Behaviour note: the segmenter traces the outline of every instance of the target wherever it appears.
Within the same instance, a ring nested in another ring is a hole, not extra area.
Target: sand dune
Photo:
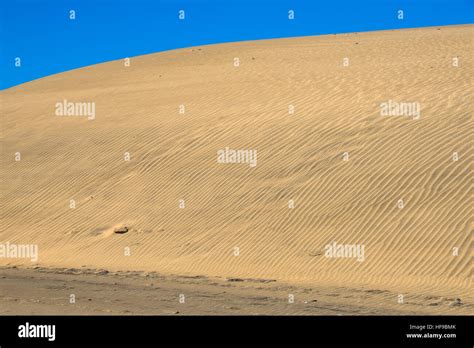
[[[386,287],[400,294],[415,288],[450,294],[472,301],[469,294],[472,272],[472,122],[473,26],[455,26],[235,43],[188,48],[132,58],[128,67],[120,60],[61,73],[2,91],[2,211],[0,243],[37,244],[39,249],[38,263],[45,267],[78,267],[154,271],[169,274],[276,279],[296,283]],[[56,102],[95,102],[95,118],[55,115]],[[224,148],[257,150],[256,167],[245,163],[217,163],[217,153]],[[390,101],[420,103],[420,119],[406,116],[382,116],[380,104]],[[332,243],[364,245],[363,262],[353,257],[326,257],[325,247]],[[28,259],[0,258],[0,265],[32,265]],[[127,233],[117,234],[114,229],[127,226]],[[21,152],[21,161],[15,161],[15,152]],[[237,56],[241,65],[233,66]]]

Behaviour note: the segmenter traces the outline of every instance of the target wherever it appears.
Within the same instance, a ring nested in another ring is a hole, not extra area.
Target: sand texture
[[[38,244],[38,263],[25,258],[0,258],[0,266],[93,269],[154,272],[167,275],[231,278],[269,279],[297,286],[318,286],[389,290],[394,304],[387,312],[398,313],[397,295],[415,292],[462,299],[462,304],[431,306],[430,313],[473,313],[471,289],[472,265],[473,197],[472,184],[473,95],[472,91],[474,26],[470,25],[256,41],[194,47],[131,58],[129,68],[120,60],[87,67],[36,80],[1,92],[2,136],[1,243]],[[420,117],[382,116],[380,104],[388,101],[417,102],[421,107]],[[95,103],[95,118],[55,115],[55,104],[62,101]],[[256,166],[246,163],[218,163],[218,151],[228,148],[257,151]],[[327,257],[325,247],[332,243],[364,246],[363,261],[352,257]]]

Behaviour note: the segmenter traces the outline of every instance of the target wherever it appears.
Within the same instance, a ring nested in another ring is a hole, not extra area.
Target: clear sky
[[[214,43],[271,38],[389,29],[473,23],[474,11],[474,0],[309,0],[0,0],[0,90],[37,78],[96,63],[171,49]],[[294,10],[295,20],[288,20],[288,10]],[[397,18],[397,10],[404,10],[403,21]],[[180,10],[185,10],[185,20],[180,20],[178,16]],[[15,67],[15,57],[21,57],[21,67]],[[75,20],[69,19],[69,10],[75,10]]]

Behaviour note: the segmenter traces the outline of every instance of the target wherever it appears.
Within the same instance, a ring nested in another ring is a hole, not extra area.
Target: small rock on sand
[[[127,233],[129,231],[128,227],[124,226],[123,227],[119,227],[114,229],[114,233],[121,234]]]
[[[458,306],[462,305],[462,300],[459,298],[455,298],[453,302],[451,302],[450,306]]]
[[[98,270],[94,272],[94,274],[99,275],[107,275],[109,272],[106,270]]]

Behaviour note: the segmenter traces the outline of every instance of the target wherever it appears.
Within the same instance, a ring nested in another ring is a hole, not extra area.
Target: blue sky
[[[0,90],[31,80],[52,74],[96,63],[171,49],[206,44],[235,41],[375,30],[473,23],[474,9],[474,0],[333,0],[327,1],[306,0],[0,0]],[[76,20],[69,20],[69,10],[76,10]],[[288,20],[289,9],[295,10],[295,20]],[[404,20],[399,20],[396,13],[400,9],[404,11]],[[185,20],[179,20],[178,13],[181,9],[185,11]],[[15,67],[15,57],[21,57],[21,68]]]

